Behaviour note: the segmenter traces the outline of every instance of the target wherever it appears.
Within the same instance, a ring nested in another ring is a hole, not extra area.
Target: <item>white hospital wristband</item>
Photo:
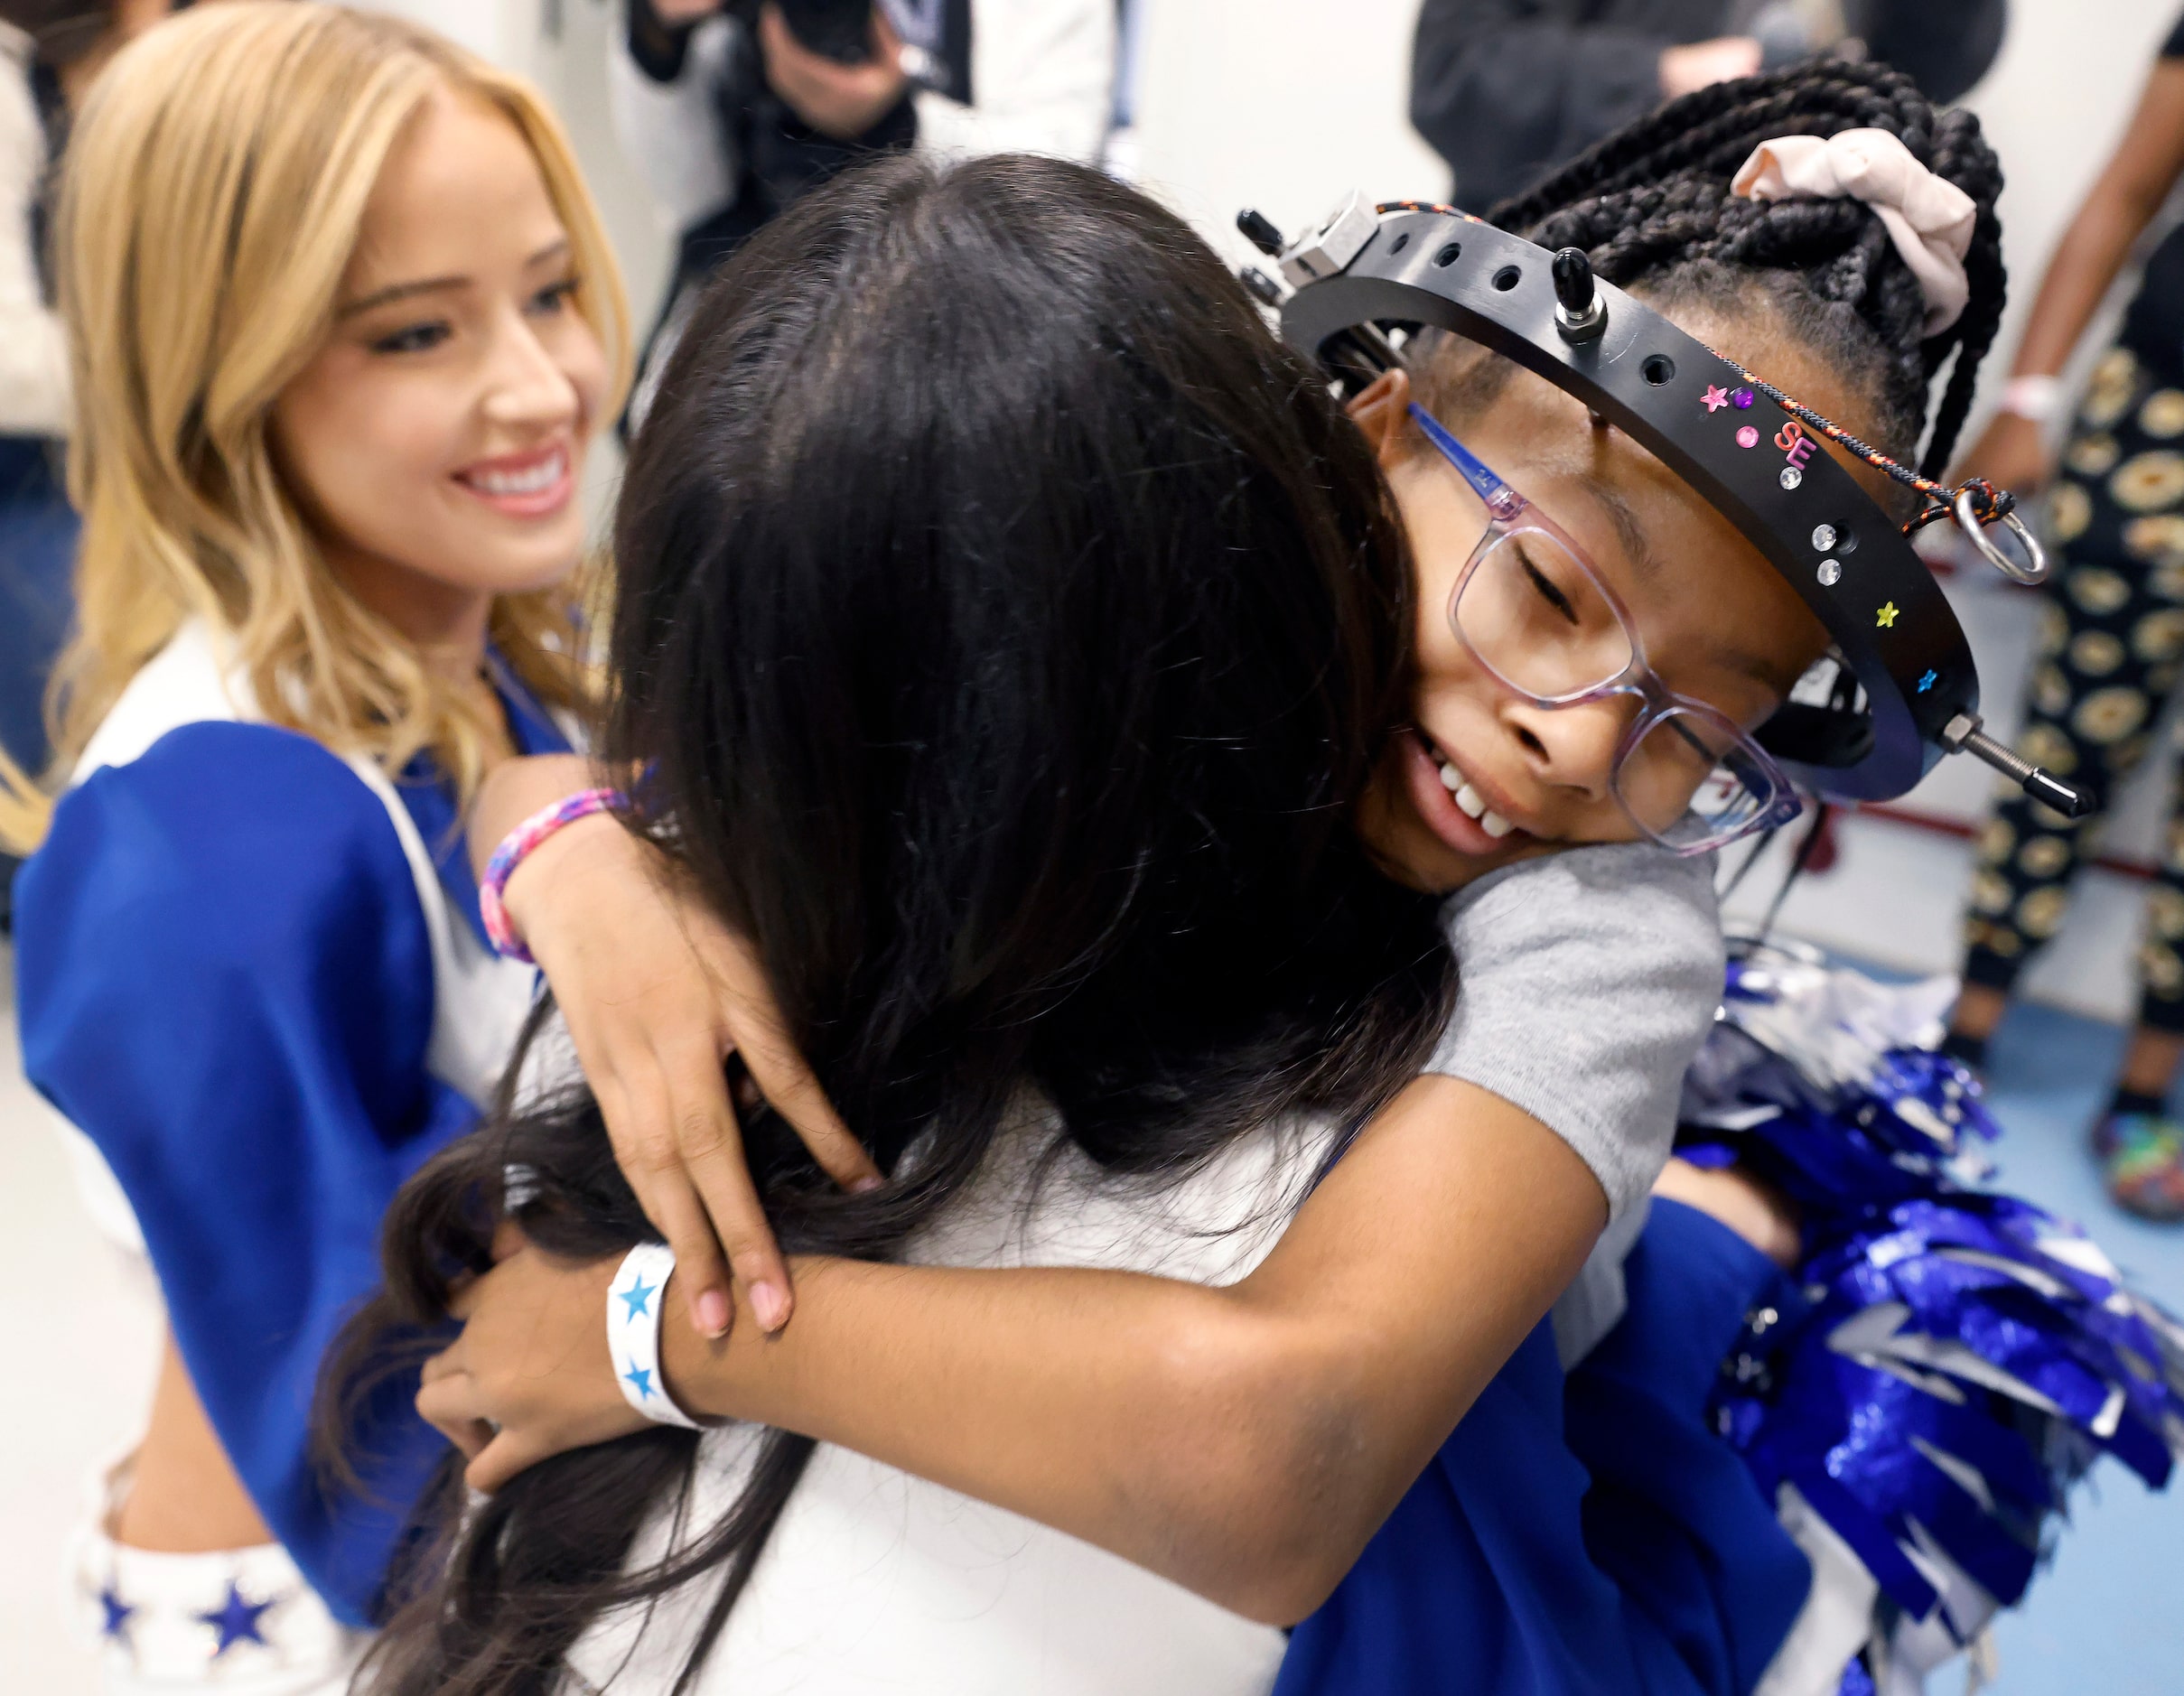
[[[2066,398],[2060,378],[2051,375],[2022,375],[2011,378],[2004,388],[2001,403],[2002,410],[2034,423],[2046,424],[2059,415]]]
[[[659,1324],[667,1284],[676,1264],[673,1251],[663,1244],[643,1243],[629,1251],[611,1283],[607,1301],[607,1327],[611,1360],[623,1396],[635,1410],[652,1421],[695,1430],[704,1429],[676,1405],[667,1390],[659,1361]]]

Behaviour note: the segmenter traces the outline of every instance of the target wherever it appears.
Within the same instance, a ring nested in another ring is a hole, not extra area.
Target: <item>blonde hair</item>
[[[368,203],[387,156],[425,103],[443,89],[488,103],[512,121],[529,145],[573,247],[579,309],[609,352],[611,414],[628,381],[627,308],[611,252],[565,135],[532,87],[415,24],[297,0],[231,0],[172,19],[128,47],[99,79],[72,140],[63,180],[57,249],[79,415],[69,481],[83,526],[76,577],[78,623],[48,695],[57,775],[65,775],[131,678],[193,617],[217,630],[266,718],[395,771],[428,751],[467,797],[487,760],[491,726],[394,628],[347,592],[325,564],[270,449],[269,421],[276,398],[325,342]],[[509,667],[550,707],[589,707],[579,582],[495,600],[490,629]],[[0,799],[0,834],[26,846],[42,834],[51,803],[16,781]]]

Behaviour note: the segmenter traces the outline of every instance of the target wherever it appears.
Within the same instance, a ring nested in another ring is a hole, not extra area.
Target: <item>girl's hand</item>
[[[728,1053],[740,1053],[754,1086],[795,1130],[818,1165],[845,1188],[866,1188],[882,1180],[870,1157],[843,1124],[786,1033],[755,952],[716,920],[662,854],[610,817],[598,815],[566,826],[539,846],[509,880],[504,894],[509,916],[546,974],[607,1126],[620,1166],[649,1217],[677,1253],[677,1277],[695,1329],[707,1338],[723,1335],[732,1320],[731,1270],[763,1330],[775,1331],[789,1319],[790,1280],[748,1170],[723,1067]],[[512,761],[487,780],[473,830],[484,852],[524,815],[595,778],[579,761]]]
[[[1801,1228],[1792,1203],[1777,1189],[1739,1168],[1704,1168],[1672,1157],[1652,1193],[1707,1212],[1786,1270],[1794,1268],[1802,1253]]]
[[[495,1243],[496,1266],[467,1286],[450,1307],[466,1327],[455,1343],[426,1363],[415,1403],[419,1415],[446,1436],[466,1456],[465,1481],[474,1489],[491,1494],[527,1468],[561,1452],[612,1440],[648,1424],[619,1392],[607,1341],[605,1297],[619,1259],[580,1264],[557,1260],[529,1244],[513,1225],[504,1225]]]

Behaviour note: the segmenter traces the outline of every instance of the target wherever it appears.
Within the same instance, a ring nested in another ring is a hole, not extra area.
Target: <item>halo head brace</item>
[[[1480,343],[1558,386],[1657,455],[1750,541],[1822,620],[1846,675],[1812,701],[1804,686],[1759,732],[1759,739],[1800,783],[1831,798],[1879,801],[1905,794],[1946,752],[1969,750],[2006,771],[2048,806],[2076,817],[2088,805],[2072,789],[1980,734],[1978,676],[1963,630],[1929,571],[1899,525],[1821,444],[1821,430],[1857,444],[1626,294],[1595,277],[1579,249],[1556,254],[1452,209],[1405,203],[1378,210],[1354,194],[1330,219],[1280,251],[1279,267],[1293,290],[1279,307],[1283,337],[1344,381],[1363,381],[1401,361],[1388,330],[1434,327]],[[1990,497],[1983,516],[1960,496],[1954,517],[2004,517],[2009,500]],[[2033,564],[2011,569],[2021,579],[2041,573],[2037,545],[2011,519]],[[1974,523],[1974,540],[1989,559],[2002,557]]]

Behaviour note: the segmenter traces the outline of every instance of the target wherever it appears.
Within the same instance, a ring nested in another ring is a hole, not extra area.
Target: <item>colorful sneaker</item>
[[[2110,1196],[2121,1207],[2140,1217],[2161,1223],[2184,1222],[2184,1127],[2168,1117],[2142,1114],[2117,1114],[2105,1116],[2095,1126],[2091,1140]]]

